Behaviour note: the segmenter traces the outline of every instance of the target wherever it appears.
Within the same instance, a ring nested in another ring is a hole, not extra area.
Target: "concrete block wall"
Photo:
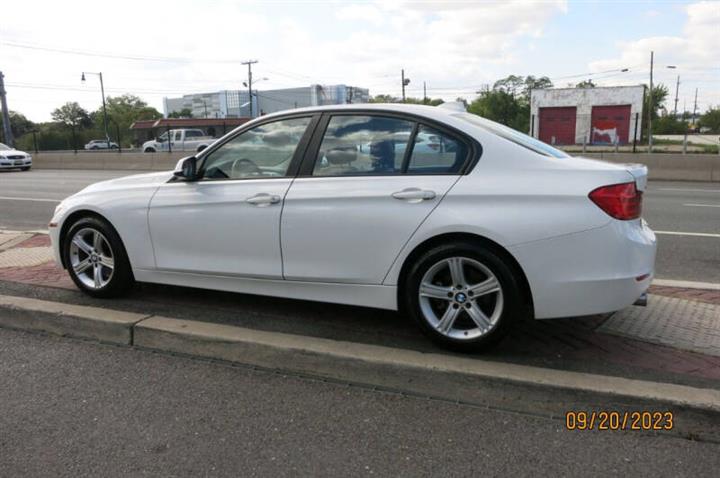
[[[150,171],[159,171],[173,169],[179,159],[189,156],[189,152],[157,153],[127,152],[120,153],[114,152],[84,152],[76,154],[72,152],[41,152],[33,154],[33,167],[39,169],[74,169],[107,170]]]
[[[41,153],[33,154],[33,167],[39,169],[78,169],[101,170],[158,171],[173,169],[179,159],[189,156],[189,152],[153,153],[125,152],[121,153],[109,152],[91,152],[75,154],[71,152]],[[640,163],[648,166],[650,180],[676,180],[720,182],[720,154],[671,154],[593,153],[589,152],[584,154],[578,153],[574,155],[600,159],[615,163]]]

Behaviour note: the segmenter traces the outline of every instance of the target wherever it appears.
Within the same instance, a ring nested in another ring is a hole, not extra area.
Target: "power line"
[[[54,47],[35,45],[3,40],[0,43],[6,46],[17,48],[66,54],[86,56],[137,61],[158,62],[191,63],[211,63],[234,64],[238,63],[242,60],[224,60],[198,59],[178,57],[156,57],[99,52],[87,50],[73,49]]]

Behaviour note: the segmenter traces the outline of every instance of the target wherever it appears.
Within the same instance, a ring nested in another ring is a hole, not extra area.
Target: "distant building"
[[[270,90],[253,90],[253,116],[284,110],[309,106],[352,103],[365,103],[369,101],[369,89],[343,85],[312,85],[308,87],[289,88]],[[184,95],[180,98],[164,98],[163,105],[164,114],[166,118],[174,112],[180,112],[184,109],[190,109],[194,118],[234,118],[250,116],[250,103],[247,89],[243,90],[224,90],[216,92]]]
[[[531,91],[530,135],[550,144],[564,145],[571,144],[625,144],[632,143],[634,138],[639,141],[641,135],[643,102],[645,87],[640,85],[635,86],[600,87],[586,88],[560,88],[536,89]]]

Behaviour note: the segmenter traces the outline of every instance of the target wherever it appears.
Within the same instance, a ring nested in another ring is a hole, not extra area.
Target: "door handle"
[[[279,203],[281,200],[280,196],[276,195],[271,195],[267,193],[259,193],[247,199],[246,198],[246,202],[253,205],[261,207]]]
[[[433,199],[436,197],[436,193],[431,190],[422,190],[418,188],[408,188],[392,193],[392,197],[396,199],[403,200],[413,203],[422,202],[420,201]]]

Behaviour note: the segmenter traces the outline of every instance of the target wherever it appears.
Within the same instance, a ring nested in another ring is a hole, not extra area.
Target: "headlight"
[[[64,207],[64,205],[61,201],[61,203],[57,205],[54,211],[53,217],[58,215],[62,210]]]

